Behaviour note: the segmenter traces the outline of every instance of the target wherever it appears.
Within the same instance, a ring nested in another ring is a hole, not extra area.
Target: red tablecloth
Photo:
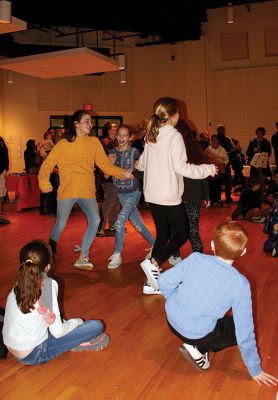
[[[14,192],[18,194],[17,212],[23,209],[28,208],[39,207],[40,203],[40,191],[38,181],[38,175],[24,175],[20,176],[12,175],[7,176],[6,184],[8,192]]]

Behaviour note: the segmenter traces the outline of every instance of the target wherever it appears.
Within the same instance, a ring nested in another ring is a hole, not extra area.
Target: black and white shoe
[[[147,277],[147,279],[149,283],[154,289],[159,290],[158,279],[158,278],[160,274],[160,268],[151,263],[151,261],[147,259],[146,259],[140,264],[143,270]]]
[[[145,282],[144,286],[143,284],[143,293],[149,295],[161,295],[161,291],[153,288],[148,282]]]
[[[193,366],[195,368],[200,371],[205,371],[209,369],[210,367],[210,363],[208,359],[208,353],[203,354],[198,350],[196,346],[194,346],[184,343],[179,349],[181,353]]]

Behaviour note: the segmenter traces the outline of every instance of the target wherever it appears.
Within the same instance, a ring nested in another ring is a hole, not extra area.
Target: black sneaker
[[[10,221],[2,217],[0,219],[0,225],[3,225],[10,224]]]

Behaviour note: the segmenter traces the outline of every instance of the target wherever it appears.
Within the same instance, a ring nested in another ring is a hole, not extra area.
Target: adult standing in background
[[[265,128],[263,127],[258,127],[256,130],[255,135],[256,133],[256,138],[251,141],[250,142],[247,149],[246,154],[248,157],[249,162],[251,162],[255,154],[260,153],[267,153],[268,155],[267,167],[265,168],[261,168],[261,172],[262,176],[266,176],[270,178],[271,174],[269,163],[269,158],[271,155],[271,144],[265,137],[264,139],[265,133]],[[250,176],[256,176],[260,175],[260,168],[257,168],[251,165],[250,172]]]
[[[38,173],[39,167],[37,163],[37,159],[38,153],[36,145],[36,141],[33,139],[29,139],[26,143],[26,148],[24,152],[25,171],[27,173],[25,174]]]
[[[211,140],[211,144],[206,150],[206,152],[216,159],[220,162],[223,167],[226,172],[226,167],[229,163],[229,159],[228,155],[226,151],[219,143],[217,135],[212,135]],[[225,179],[225,174],[220,173],[215,176],[209,178],[209,186],[211,206],[215,204],[222,207],[221,194],[221,189],[223,182],[223,176]]]
[[[275,123],[276,129],[276,133],[273,134],[271,138],[271,141],[274,152],[275,159],[276,169],[278,168],[278,122]]]
[[[43,193],[43,196],[45,196],[44,201],[42,198],[40,209],[40,211],[43,215],[45,212],[45,203],[46,205],[46,210],[47,214],[51,217],[56,217],[57,209],[57,191],[59,184],[59,180],[58,169],[55,167],[50,176],[50,181],[53,188],[52,192],[48,193]],[[43,160],[44,161],[54,146],[54,142],[53,139],[55,135],[54,129],[50,127],[43,135],[44,139],[42,144],[39,146],[40,154]]]
[[[5,225],[10,223],[10,221],[4,218],[3,215],[3,200],[7,193],[6,184],[6,172],[7,172],[9,168],[9,164],[8,149],[4,140],[0,135],[0,226]]]
[[[220,123],[217,127],[217,137],[219,145],[223,147],[228,155],[229,159],[229,161],[225,168],[224,181],[225,179],[225,202],[228,203],[232,203],[233,201],[231,194],[232,187],[231,186],[231,170],[230,161],[231,153],[233,150],[233,143],[231,138],[227,136],[226,135],[226,129],[224,125]]]
[[[128,179],[134,177],[130,172],[111,164],[98,138],[89,135],[92,128],[92,120],[90,114],[83,110],[77,110],[65,123],[66,130],[65,134],[65,138],[60,140],[53,148],[43,163],[39,173],[39,181],[40,187],[43,192],[47,193],[52,191],[52,186],[49,179],[54,167],[57,165],[59,170],[60,184],[58,190],[57,213],[57,218],[54,226],[51,232],[49,242],[54,253],[55,252],[57,243],[62,233],[74,204],[78,204],[85,215],[87,219],[88,225],[82,241],[81,252],[79,259],[75,262],[74,266],[79,269],[88,270],[93,270],[93,265],[89,260],[89,250],[98,228],[100,219],[96,196],[94,173],[95,164],[106,174],[114,176],[120,179]]]
[[[198,143],[201,148],[201,149],[205,151],[210,144],[210,132],[208,130],[204,130],[206,131],[200,133],[200,141],[199,139]]]
[[[40,152],[38,148],[37,149],[36,141],[33,139],[29,139],[26,143],[26,148],[24,152],[25,170],[26,174],[38,174],[43,158],[40,154]],[[47,194],[41,191],[40,196],[40,200],[39,213],[42,215],[46,215],[45,204],[47,196]]]

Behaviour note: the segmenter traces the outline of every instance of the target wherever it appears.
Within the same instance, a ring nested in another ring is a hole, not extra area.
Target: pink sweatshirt
[[[183,176],[192,179],[202,179],[210,176],[214,176],[216,172],[214,165],[204,164],[198,166],[187,163],[187,157],[185,145],[181,134],[171,125],[166,125],[160,128],[156,143],[146,143],[144,150],[139,160],[138,169],[144,172],[144,194],[146,202],[162,205],[179,205],[182,201],[182,196],[184,188]]]

